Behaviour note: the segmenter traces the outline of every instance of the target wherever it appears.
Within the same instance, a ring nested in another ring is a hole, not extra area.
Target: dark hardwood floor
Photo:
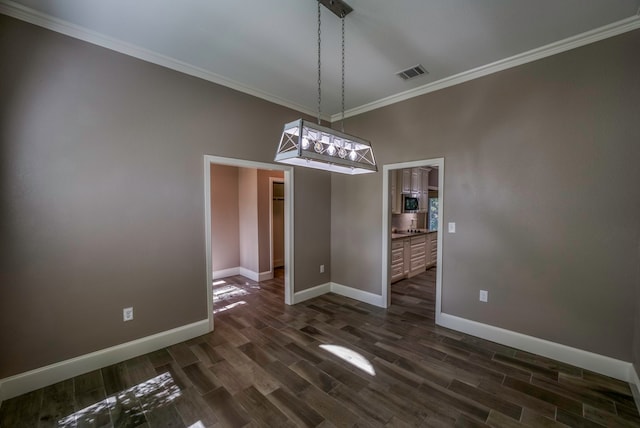
[[[283,277],[257,284],[242,277],[232,277],[215,284],[215,332],[5,401],[0,408],[0,427],[223,427],[341,426],[530,427],[574,426],[579,427],[639,427],[640,419],[628,384],[549,359],[441,328],[434,324],[435,269],[392,285],[392,306],[388,311],[330,293],[294,306],[283,305]]]

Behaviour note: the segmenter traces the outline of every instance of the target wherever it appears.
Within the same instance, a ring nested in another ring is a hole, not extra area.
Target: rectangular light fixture
[[[377,172],[377,168],[370,143],[357,137],[346,134],[302,119],[285,124],[278,149],[274,160],[277,162],[352,175]]]

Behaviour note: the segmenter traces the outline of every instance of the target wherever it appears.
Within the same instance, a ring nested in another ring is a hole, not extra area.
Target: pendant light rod
[[[317,22],[318,26],[317,31],[317,73],[318,95],[318,115],[317,117],[318,125],[321,125],[321,7],[321,3],[322,2],[318,1],[317,6]]]
[[[355,136],[344,133],[345,83],[345,16],[354,10],[341,0],[316,0],[318,9],[318,73],[317,77],[318,89],[318,125],[303,119],[299,119],[284,125],[283,131],[274,161],[300,167],[312,168],[351,175],[377,172],[377,166],[371,145],[368,141]],[[321,3],[341,19],[342,45],[342,65],[341,98],[342,115],[341,132],[321,125]]]
[[[342,54],[341,63],[342,66],[341,71],[341,78],[342,76],[341,85],[341,131],[344,132],[344,127],[345,105],[345,20],[344,15],[341,19],[342,28],[341,29],[342,40],[341,45]]]
[[[341,0],[319,0],[324,6],[340,18],[343,18],[354,10],[348,4]]]

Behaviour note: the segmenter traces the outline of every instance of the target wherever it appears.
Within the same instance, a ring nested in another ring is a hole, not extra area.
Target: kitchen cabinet
[[[431,232],[426,235],[426,268],[434,267],[437,263],[437,255],[438,251],[437,242],[437,232]]]
[[[421,170],[421,182],[419,198],[420,212],[427,212],[429,203],[428,200],[429,196],[428,191],[431,169],[429,168],[425,168]]]
[[[401,213],[401,209],[400,205],[398,201],[398,196],[400,193],[398,187],[398,171],[393,169],[390,173],[390,200],[391,210],[392,214],[397,214]]]
[[[411,193],[412,177],[412,173],[411,169],[401,169],[403,170],[399,170],[402,178],[401,180],[402,186],[402,193]]]
[[[415,235],[411,235],[401,238],[392,239],[391,248],[390,275],[390,279],[392,283],[404,278],[410,278],[423,272],[429,267],[435,265],[437,253],[437,233],[424,233]]]
[[[422,272],[426,269],[426,235],[422,234],[424,235],[413,236],[409,238],[410,242],[410,260],[409,277],[416,275]]]
[[[412,168],[411,171],[411,193],[412,193],[419,196],[419,193],[421,193],[421,170],[418,168]]]
[[[405,277],[409,274],[410,270],[411,255],[410,238],[406,238],[404,239],[403,240],[404,255],[403,266],[403,273]]]
[[[404,239],[401,239],[392,241],[391,264],[391,282],[394,282],[404,277],[405,274],[404,269],[404,261],[405,257],[404,250]]]

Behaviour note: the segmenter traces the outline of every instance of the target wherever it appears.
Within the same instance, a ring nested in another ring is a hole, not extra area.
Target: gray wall
[[[444,210],[441,224],[457,222],[457,234],[443,234],[443,312],[631,362],[634,318],[637,309],[638,243],[640,236],[640,78],[640,31],[636,31],[351,118],[346,123],[346,131],[372,141],[379,165],[422,159],[445,157]],[[332,281],[378,294],[381,290],[381,237],[382,173],[353,177],[332,175]],[[478,289],[489,290],[489,303],[478,303]]]
[[[238,168],[224,165],[211,165],[211,250],[213,272],[240,266],[239,229],[239,207]]]
[[[299,113],[235,91],[144,62],[0,15],[0,216],[0,378],[108,347],[207,318],[204,235],[203,155],[209,154],[271,163],[283,124],[299,117]],[[306,267],[329,259],[330,217],[316,205],[330,207],[330,175],[304,170],[295,170],[295,220],[296,233],[295,286],[297,291],[326,282],[328,277]],[[135,307],[135,321],[122,323],[122,307]],[[303,233],[313,229],[313,245]]]

